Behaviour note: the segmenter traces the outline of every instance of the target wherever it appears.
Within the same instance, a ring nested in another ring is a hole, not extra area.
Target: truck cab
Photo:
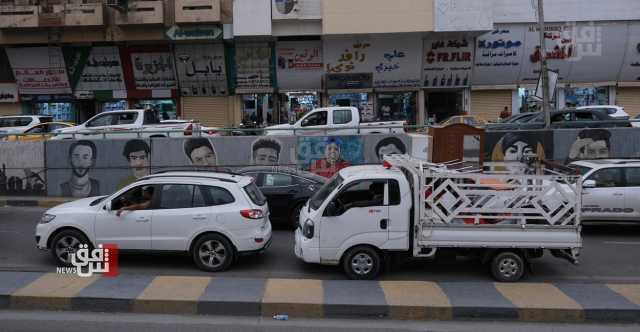
[[[385,169],[382,165],[368,165],[345,168],[339,172],[307,202],[300,214],[300,227],[296,232],[296,255],[306,262],[335,265],[340,264],[342,256],[349,257],[354,248],[369,248],[368,252],[362,252],[356,257],[350,258],[354,273],[364,276],[377,271],[371,271],[377,266],[371,262],[379,254],[378,250],[391,251],[409,251],[412,198],[410,186],[405,176],[398,170]]]

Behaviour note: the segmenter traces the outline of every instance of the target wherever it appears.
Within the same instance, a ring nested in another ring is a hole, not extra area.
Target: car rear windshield
[[[310,200],[309,205],[311,209],[316,210],[321,206],[323,202],[330,194],[332,192],[343,182],[343,178],[338,174],[337,174],[324,185],[312,196]]]
[[[260,206],[265,204],[266,202],[266,198],[254,182],[252,181],[251,183],[244,187],[245,192],[247,193],[250,198],[252,202]]]

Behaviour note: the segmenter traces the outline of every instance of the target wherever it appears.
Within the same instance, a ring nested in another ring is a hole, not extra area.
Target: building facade
[[[551,69],[558,73],[558,84],[553,96],[556,107],[571,105],[614,104],[623,105],[630,114],[640,114],[640,2],[635,0],[587,1],[559,0],[545,2],[546,29],[544,50],[540,46],[535,11],[530,0],[402,0],[394,1],[370,0],[65,0],[0,0],[0,114],[51,114],[58,120],[81,122],[98,113],[109,110],[150,105],[161,110],[164,117],[196,119],[209,126],[236,127],[242,122],[264,125],[294,121],[313,107],[334,105],[359,107],[364,121],[405,119],[412,124],[439,122],[452,115],[466,113],[493,121],[506,106],[515,113],[535,107],[531,100],[539,75],[540,52],[545,51]]]

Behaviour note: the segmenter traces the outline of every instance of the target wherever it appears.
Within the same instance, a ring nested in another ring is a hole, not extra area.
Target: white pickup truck
[[[355,166],[342,169],[313,196],[301,210],[294,248],[296,256],[306,262],[341,266],[351,279],[373,279],[381,272],[384,260],[397,255],[415,258],[435,257],[437,251],[458,255],[477,256],[485,263],[489,263],[493,277],[501,282],[515,282],[523,277],[531,259],[542,257],[545,248],[553,255],[576,263],[582,243],[580,232],[580,214],[581,184],[576,175],[528,175],[499,172],[453,171],[442,165],[430,164],[413,159],[406,155],[386,155],[384,165]]]
[[[404,133],[404,129],[405,121],[362,122],[360,116],[358,109],[354,107],[329,107],[315,109],[311,111],[299,120],[293,124],[283,124],[274,126],[266,127],[264,133],[268,135],[346,135],[386,133]]]
[[[70,139],[131,138],[172,137],[182,137],[200,133],[206,136],[211,135],[206,131],[202,131],[199,124],[187,121],[174,123],[170,122],[162,123],[157,110],[138,110],[130,110],[112,111],[101,113],[93,117],[84,123],[76,126],[60,129],[54,132],[56,134],[51,139],[55,140],[64,139]]]

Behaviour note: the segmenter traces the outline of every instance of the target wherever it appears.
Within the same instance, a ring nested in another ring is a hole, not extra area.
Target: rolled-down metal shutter
[[[21,115],[22,113],[21,108],[21,104],[19,103],[0,103],[0,116]]]
[[[227,116],[229,107],[228,103],[229,99],[228,97],[182,97],[181,100],[183,115],[183,119],[196,120],[205,126],[214,127],[223,127],[227,126],[230,120]]]
[[[480,119],[487,121],[494,121],[498,119],[500,114],[506,105],[511,111],[512,101],[512,90],[477,90],[475,91],[471,91],[471,110],[470,114]]]
[[[616,90],[616,104],[623,107],[628,114],[633,117],[640,113],[640,87],[618,87]]]

